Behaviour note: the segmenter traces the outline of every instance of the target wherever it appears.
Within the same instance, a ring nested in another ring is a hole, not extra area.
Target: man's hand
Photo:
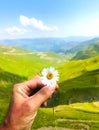
[[[46,105],[46,100],[51,97],[51,96],[55,91],[58,87],[58,85],[50,86],[52,87],[44,86],[41,82],[41,80],[39,76],[36,76],[30,80],[27,81],[22,83],[16,84],[13,89],[12,97],[11,98],[11,102],[9,108],[8,113],[6,117],[3,125],[0,129],[1,130],[30,130],[35,117],[38,109],[42,104],[45,105]]]

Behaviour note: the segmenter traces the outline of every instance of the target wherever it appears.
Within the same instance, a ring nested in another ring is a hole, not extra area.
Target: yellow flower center
[[[53,78],[53,74],[49,72],[46,77],[47,77],[47,79],[51,80]]]

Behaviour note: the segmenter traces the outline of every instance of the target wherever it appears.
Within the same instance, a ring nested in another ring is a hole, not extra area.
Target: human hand
[[[35,117],[38,109],[41,105],[42,104],[46,105],[46,100],[51,97],[51,95],[56,91],[54,90],[58,89],[58,85],[55,85],[51,87],[45,86],[41,83],[41,80],[39,76],[35,76],[35,77],[25,82],[17,84],[14,86],[10,104],[7,116],[6,117],[3,125],[0,130],[30,130]],[[37,90],[38,89],[37,93],[35,90]]]

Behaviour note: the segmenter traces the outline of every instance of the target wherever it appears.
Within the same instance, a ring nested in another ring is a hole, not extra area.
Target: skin
[[[25,82],[14,85],[10,103],[7,115],[1,127],[0,126],[0,130],[30,130],[34,120],[37,113],[38,108],[43,104],[45,107],[46,105],[46,100],[51,97],[54,92],[58,89],[58,85],[50,86],[46,86],[41,83],[41,80],[39,76],[35,76],[35,77]]]

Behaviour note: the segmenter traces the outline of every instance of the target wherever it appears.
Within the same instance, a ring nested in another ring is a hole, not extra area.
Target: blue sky
[[[0,39],[21,38],[28,38],[47,37],[59,37],[78,36],[99,36],[99,0],[1,0],[0,3]]]

